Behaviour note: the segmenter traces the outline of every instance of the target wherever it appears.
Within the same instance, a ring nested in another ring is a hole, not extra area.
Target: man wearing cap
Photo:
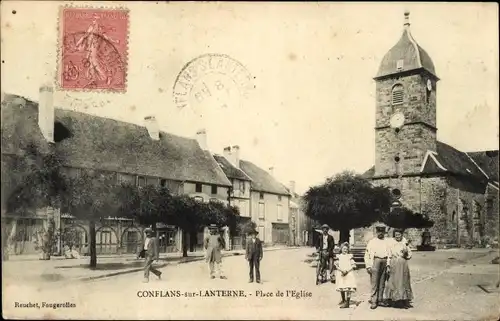
[[[205,238],[204,247],[206,250],[206,262],[209,263],[210,276],[213,280],[216,276],[216,273],[222,279],[226,279],[222,271],[222,251],[225,247],[225,242],[223,238],[220,234],[217,225],[211,224],[209,228],[211,234]]]
[[[318,252],[319,252],[323,255],[320,256],[321,260],[319,263],[323,266],[323,264],[328,263],[329,267],[330,278],[331,282],[334,282],[334,265],[333,263],[335,242],[333,236],[328,233],[331,228],[326,224],[322,224],[321,228],[323,232],[321,236],[319,237],[318,242],[316,247]]]
[[[383,304],[383,296],[385,285],[385,283],[390,272],[390,242],[385,238],[386,228],[384,224],[377,224],[375,227],[377,236],[368,242],[364,258],[367,272],[370,274],[371,284],[371,309],[376,309],[378,305]]]
[[[261,282],[260,273],[260,261],[262,260],[263,256],[262,241],[257,237],[258,231],[253,230],[249,233],[252,238],[247,242],[246,251],[246,258],[249,263],[250,270],[249,277],[250,275],[249,281],[251,284],[254,280],[254,269],[255,267],[256,278],[256,282],[259,283]]]
[[[160,279],[162,273],[152,266],[153,262],[154,261],[159,259],[159,254],[157,238],[153,236],[153,232],[151,228],[147,228],[143,231],[146,235],[144,246],[144,252],[146,260],[144,268],[144,283],[149,282],[149,278],[150,270],[154,274]]]

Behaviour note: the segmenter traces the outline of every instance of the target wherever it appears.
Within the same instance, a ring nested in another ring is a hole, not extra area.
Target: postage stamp
[[[70,7],[62,7],[60,11],[59,30],[59,46],[57,82],[61,90],[89,91],[125,92],[127,79],[128,44],[129,13],[127,9],[78,8]]]
[[[187,63],[176,78],[173,89],[173,98],[177,107],[182,108],[189,106],[196,108],[196,107],[209,106],[227,108],[240,106],[243,98],[247,98],[248,92],[255,87],[252,81],[253,77],[243,64],[232,58],[226,55],[220,54],[205,54],[194,59]]]

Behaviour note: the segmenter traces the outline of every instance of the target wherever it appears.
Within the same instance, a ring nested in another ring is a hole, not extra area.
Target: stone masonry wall
[[[499,208],[499,191],[495,188],[490,185],[487,188],[486,198],[485,215],[485,235],[489,238],[498,246],[499,230],[500,217]]]
[[[492,224],[486,220],[486,204],[485,199],[486,186],[463,179],[452,177],[447,178],[448,190],[446,200],[447,215],[449,224],[448,233],[449,242],[460,246],[471,245],[476,245],[480,244],[482,239],[485,235],[485,226]]]
[[[423,122],[431,126],[436,126],[436,99],[435,82],[428,100],[427,95],[426,83],[429,78],[426,74],[409,75],[377,81],[376,116],[376,135],[375,176],[393,174],[398,171],[404,173],[417,173],[427,150],[436,150],[436,131],[423,124],[414,122]],[[405,125],[398,131],[389,127],[391,115],[399,111],[405,115]],[[404,95],[402,104],[392,105],[392,91],[394,86],[399,84],[403,86]],[[396,155],[400,158],[399,163],[394,162]]]
[[[407,121],[413,122],[418,121],[422,121],[436,127],[436,85],[435,81],[431,79],[433,88],[427,101],[427,95],[426,84],[429,77],[425,74],[415,74],[413,75],[407,75],[400,77],[389,78],[377,81],[376,86],[376,127],[386,126],[389,125],[389,121],[392,114],[399,111],[403,112]],[[392,89],[396,84],[401,84],[404,90],[403,103],[398,105],[392,105]]]

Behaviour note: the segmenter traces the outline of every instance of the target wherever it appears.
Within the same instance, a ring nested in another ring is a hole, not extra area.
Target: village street
[[[491,264],[491,260],[498,256],[498,252],[486,250],[444,250],[433,252],[415,252],[410,266],[415,297],[413,309],[403,310],[381,307],[371,311],[368,304],[369,282],[365,269],[357,271],[358,292],[353,296],[354,304],[349,309],[340,309],[337,304],[340,298],[332,283],[315,286],[315,268],[310,255],[314,250],[310,248],[265,251],[261,267],[263,284],[248,283],[248,267],[243,255],[229,256],[224,259],[224,268],[227,279],[209,279],[206,263],[201,261],[162,267],[163,277],[160,281],[152,274],[150,283],[142,284],[142,272],[137,272],[85,282],[78,281],[50,282],[46,281],[34,282],[23,282],[21,277],[14,283],[4,284],[4,317],[61,318],[164,319],[272,319],[334,319],[338,320],[383,319],[473,319],[495,319],[499,312],[498,290],[495,286],[499,277],[498,264]],[[74,303],[76,308],[14,308],[16,303]],[[228,290],[243,291],[245,297],[227,297],[207,296],[206,290]],[[147,291],[159,291],[163,297],[141,297],[149,295]],[[197,297],[184,297],[185,292],[198,293]],[[272,293],[274,297],[261,297],[256,291],[262,291],[261,295]],[[173,297],[171,291],[180,291],[181,297]],[[284,293],[284,297],[275,297],[278,290]],[[299,298],[291,295],[287,290],[303,296]],[[24,270],[18,270],[20,276]],[[24,267],[29,269],[29,262]]]

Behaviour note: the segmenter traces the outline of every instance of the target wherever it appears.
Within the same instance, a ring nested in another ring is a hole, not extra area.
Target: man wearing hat
[[[371,309],[375,309],[383,303],[383,296],[385,285],[385,283],[390,272],[390,242],[385,238],[386,228],[384,224],[376,224],[375,228],[377,236],[368,242],[364,258],[367,272],[370,274],[371,284]]]
[[[333,236],[328,233],[331,228],[326,224],[321,225],[322,233],[318,240],[317,247],[316,245],[317,251],[321,253],[321,261],[318,263],[322,265],[328,263],[329,267],[330,278],[331,282],[334,282],[334,265],[333,263],[335,242]]]
[[[219,232],[219,228],[214,223],[209,226],[210,235],[205,238],[204,246],[206,250],[206,262],[209,263],[210,276],[213,280],[216,276],[216,273],[222,279],[226,279],[222,271],[222,251],[225,247],[225,242],[223,238]]]
[[[256,282],[259,283],[261,282],[260,273],[260,261],[262,260],[263,256],[262,241],[257,237],[258,231],[253,229],[250,233],[251,239],[247,242],[246,249],[246,259],[248,260],[250,269],[249,276],[249,281],[251,284],[254,280],[254,268],[256,275]]]
[[[150,270],[154,274],[160,279],[162,273],[152,266],[153,262],[154,261],[159,259],[159,254],[157,238],[153,236],[153,232],[151,228],[147,228],[143,231],[146,235],[144,246],[144,253],[146,260],[144,268],[144,281],[145,283],[149,282],[149,278]]]

